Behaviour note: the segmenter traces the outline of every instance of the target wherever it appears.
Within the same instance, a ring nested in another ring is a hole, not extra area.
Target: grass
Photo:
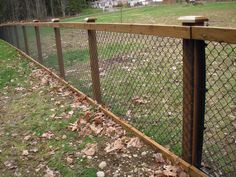
[[[15,88],[23,87],[28,90],[31,86],[28,80],[29,75],[32,71],[32,68],[30,68],[28,62],[21,60],[19,55],[16,51],[0,41],[0,50],[5,52],[0,52],[0,73],[1,77],[0,82],[0,97],[5,99],[5,106],[1,107],[1,109],[4,113],[4,117],[1,116],[0,143],[0,147],[1,153],[0,158],[0,162],[13,161],[17,164],[17,173],[32,176],[38,175],[43,176],[44,171],[35,172],[35,170],[40,163],[45,163],[51,169],[58,170],[62,176],[71,176],[96,177],[97,170],[91,166],[87,161],[79,158],[75,160],[72,169],[66,162],[65,157],[68,155],[84,148],[87,143],[95,142],[99,140],[94,136],[85,137],[81,144],[78,143],[78,135],[74,132],[68,131],[67,127],[70,123],[74,123],[81,114],[81,110],[77,110],[71,119],[61,119],[60,121],[54,120],[51,117],[55,110],[57,115],[70,111],[71,107],[67,105],[71,101],[68,99],[49,94],[50,87],[48,86],[39,89],[38,92],[30,91],[16,94]],[[23,150],[27,149],[29,150],[36,147],[38,148],[38,152],[30,155],[29,159],[23,161],[21,154]],[[41,141],[39,137],[46,131],[52,131],[57,137],[46,141]],[[2,163],[0,163],[0,170],[5,174],[2,176],[12,176],[12,171],[6,169]],[[64,108],[55,107],[52,103],[52,98],[65,104]],[[31,135],[32,137],[30,141],[26,142],[22,139],[27,135]],[[55,154],[51,157],[50,152],[55,149]],[[59,138],[66,134],[67,139],[61,139]],[[15,97],[11,100],[7,99],[7,98]]]
[[[134,8],[127,8],[123,9],[122,19],[124,23],[149,23],[154,24],[152,23],[161,24],[159,23],[172,25],[175,24],[180,24],[177,19],[179,16],[192,15],[204,15],[210,19],[210,25],[217,26],[227,26],[236,27],[235,23],[236,17],[235,12],[236,6],[236,2],[228,2],[222,3],[206,3],[202,6],[196,6],[180,4],[172,5],[162,5],[150,6]],[[121,16],[120,11],[115,12],[97,13],[96,9],[94,15],[98,18],[97,22],[106,23],[114,23],[121,22]],[[82,22],[86,16],[80,17],[74,17],[63,20],[65,22]]]

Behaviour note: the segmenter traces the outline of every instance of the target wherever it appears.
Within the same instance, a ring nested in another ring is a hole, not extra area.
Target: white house
[[[94,8],[103,8],[101,9],[111,8],[118,5],[119,1],[117,0],[98,0],[100,1],[95,1],[91,3],[91,6]]]
[[[93,8],[102,8],[103,10],[112,8],[118,6],[120,4],[127,4],[131,7],[133,7],[137,5],[147,5],[151,3],[152,2],[163,2],[163,0],[97,0],[99,1],[92,2],[91,5]]]

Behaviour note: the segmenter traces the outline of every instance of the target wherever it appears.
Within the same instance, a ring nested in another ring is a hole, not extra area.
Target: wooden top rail
[[[211,27],[205,27],[195,26],[197,27],[192,27],[192,39],[213,41],[229,43],[236,44],[236,28],[229,28]]]
[[[89,30],[116,32],[128,33],[148,35],[156,35],[162,37],[168,37],[188,39],[206,40],[219,42],[232,43],[236,44],[236,28],[230,28],[212,27],[194,26],[190,26],[156,25],[141,24],[117,23],[67,23],[69,22],[64,23],[40,22],[35,23],[29,22],[31,23],[18,23],[4,24],[0,25],[0,26],[15,26],[13,25],[29,26],[50,27],[54,28],[58,27],[63,28],[75,28]]]
[[[23,23],[7,24],[3,26],[7,26],[17,25],[30,26],[49,27],[72,28],[76,28],[90,30],[104,31],[115,32],[132,33],[136,34],[151,35],[155,35],[163,37],[167,37],[184,38],[188,39],[190,36],[190,27],[177,26],[161,25],[154,25],[134,24],[125,24],[113,23],[109,24],[99,23],[60,23],[42,22],[38,22],[36,23]]]

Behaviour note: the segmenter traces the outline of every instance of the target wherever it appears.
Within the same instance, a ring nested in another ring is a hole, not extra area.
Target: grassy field
[[[181,23],[176,19],[180,16],[191,15],[202,15],[208,17],[210,20],[209,24],[212,26],[236,27],[236,2],[228,2],[224,3],[207,3],[201,6],[196,6],[180,4],[174,5],[162,5],[141,7],[133,8],[127,8],[123,9],[122,18],[123,23],[141,23],[160,24],[164,24],[175,25]],[[62,21],[67,22],[83,22],[85,17],[91,16],[95,16],[98,18],[97,22],[106,23],[114,23],[121,22],[121,14],[119,10],[116,12],[105,12],[97,13],[97,9],[94,14],[87,15],[83,15],[80,17],[67,18]],[[90,12],[91,14],[91,9]]]

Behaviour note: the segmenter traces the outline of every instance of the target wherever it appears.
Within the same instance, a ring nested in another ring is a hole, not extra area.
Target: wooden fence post
[[[89,45],[90,61],[91,73],[92,81],[93,91],[93,95],[96,101],[100,104],[102,103],[101,94],[100,80],[99,73],[98,55],[97,50],[97,46],[96,31],[94,30],[88,30],[88,39]],[[86,22],[91,23],[95,23],[96,19],[97,18],[85,18]]]
[[[22,26],[23,35],[24,39],[25,49],[26,54],[29,55],[29,51],[28,44],[27,34],[26,31],[25,26]]]
[[[17,27],[15,24],[13,28],[14,29],[14,33],[16,41],[16,47],[19,49],[20,48],[19,43],[19,37]]]
[[[57,51],[58,64],[59,66],[60,75],[64,80],[65,78],[64,64],[63,57],[61,42],[61,39],[60,28],[58,27],[54,27],[55,38]],[[52,22],[58,22],[61,20],[57,18],[58,19],[52,19]]]
[[[42,52],[41,43],[40,34],[39,27],[35,25],[35,29],[36,41],[38,53],[38,59],[39,63],[41,63],[42,65],[43,61]],[[40,21],[36,20],[33,20],[34,23],[38,23]]]
[[[203,142],[204,125],[205,103],[205,91],[206,93],[205,84],[206,80],[205,57],[205,42],[200,40],[187,39],[183,39],[183,92],[184,96],[183,101],[183,124],[182,155],[183,159],[193,165],[199,168],[201,167],[202,150]],[[187,16],[179,18],[184,26],[190,26],[190,36],[192,36],[192,32],[191,28],[195,26],[203,26],[205,21],[208,21],[208,19],[204,17],[196,16]]]

